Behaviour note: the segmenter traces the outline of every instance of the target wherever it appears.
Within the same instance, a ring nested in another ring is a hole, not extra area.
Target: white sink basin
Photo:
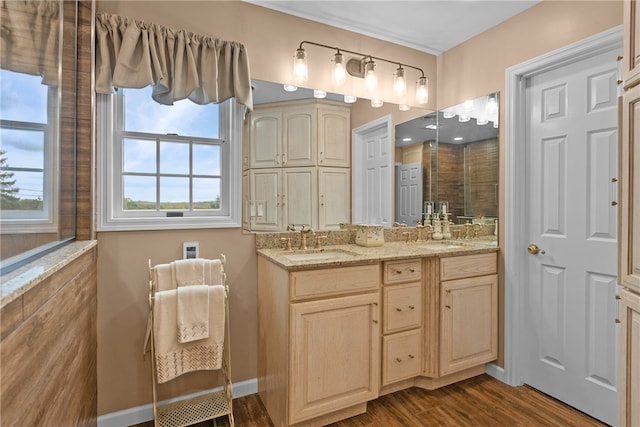
[[[330,260],[343,259],[352,257],[357,254],[342,250],[318,250],[320,251],[306,252],[290,253],[282,254],[283,257],[291,261],[297,262],[304,261],[311,261]]]

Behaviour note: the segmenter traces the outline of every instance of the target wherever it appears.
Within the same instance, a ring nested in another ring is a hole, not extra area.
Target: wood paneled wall
[[[15,300],[3,307],[0,313],[0,378],[0,406],[2,426],[84,426],[96,425],[97,407],[97,274],[96,261],[97,251],[96,246]]]
[[[468,165],[467,172],[468,176],[467,205],[467,213],[476,217],[498,217],[498,199],[499,151],[498,139],[491,139],[467,144],[465,148],[466,152],[465,154]]]
[[[437,157],[438,167],[437,171],[438,187],[438,202],[448,202],[449,206],[449,211],[453,215],[449,218],[456,223],[456,217],[464,214],[464,146],[455,144],[450,144],[438,143],[437,149],[438,151]]]

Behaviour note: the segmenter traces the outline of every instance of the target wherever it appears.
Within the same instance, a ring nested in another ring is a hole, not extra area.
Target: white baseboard
[[[153,420],[153,403],[144,405],[119,411],[99,416],[97,422],[97,427],[125,427]],[[233,398],[237,398],[257,393],[257,378],[250,379],[232,384]],[[205,394],[221,390],[222,386],[218,388],[207,390],[176,398],[168,399],[158,403],[165,404],[183,400],[195,397],[199,395]]]
[[[491,376],[499,380],[504,383],[506,383],[505,378],[505,373],[504,368],[501,367],[493,363],[488,363],[486,366],[486,373]]]

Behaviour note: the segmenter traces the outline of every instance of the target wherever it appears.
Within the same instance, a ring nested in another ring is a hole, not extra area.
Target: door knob
[[[530,254],[535,255],[539,253],[543,256],[546,252],[545,251],[540,249],[536,244],[532,243],[528,246],[528,248],[527,249]]]

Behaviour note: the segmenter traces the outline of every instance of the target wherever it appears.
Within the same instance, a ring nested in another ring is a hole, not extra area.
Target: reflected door
[[[524,318],[526,335],[523,339],[524,382],[611,425],[616,425],[617,386],[616,375],[616,224],[617,212],[611,203],[616,197],[617,188],[611,177],[617,177],[617,123],[616,52],[609,52],[528,78],[527,83],[527,187],[529,216],[522,229],[535,246],[530,247]]]
[[[423,189],[422,168],[422,163],[410,163],[396,166],[396,184],[397,188],[396,195],[396,205],[395,209],[397,222],[406,224],[411,226],[416,224],[416,220],[421,219],[422,209],[421,210]]]

